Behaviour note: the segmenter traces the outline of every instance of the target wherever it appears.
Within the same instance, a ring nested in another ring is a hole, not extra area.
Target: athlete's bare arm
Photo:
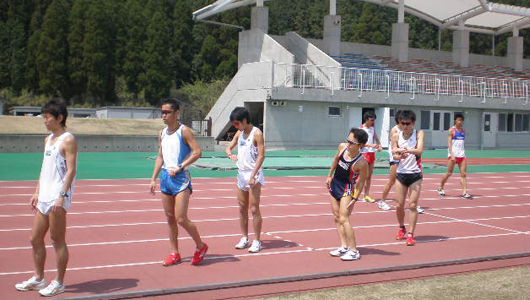
[[[67,171],[65,175],[64,183],[62,191],[66,194],[70,188],[76,175],[77,167],[78,146],[77,141],[74,136],[67,136],[64,140],[59,149],[61,154],[66,160]],[[56,211],[57,209],[62,208],[65,200],[63,196],[59,196],[59,197],[51,211]]]
[[[392,148],[392,152],[394,160],[398,161],[402,158],[403,154],[403,149],[399,148],[398,143],[399,135],[396,134],[391,137]]]
[[[260,129],[256,129],[255,133],[254,134],[254,142],[253,140],[254,145],[258,148],[258,155],[255,168],[254,169],[251,174],[249,182],[249,185],[254,185],[255,181],[255,177],[257,173],[261,167],[264,161],[265,157],[264,143],[264,139],[262,131]]]
[[[184,141],[191,149],[191,152],[189,156],[181,163],[181,168],[179,169],[183,169],[189,166],[199,159],[202,155],[202,151],[198,144],[197,143],[193,133],[188,127],[183,127],[182,133]]]
[[[456,160],[455,159],[452,147],[452,140],[455,134],[454,127],[450,128],[448,135],[448,149],[452,160]]]
[[[422,154],[424,150],[424,134],[423,130],[418,130],[417,135],[417,144],[416,148],[406,149],[405,148],[405,153],[407,153],[419,156],[422,155]]]
[[[376,134],[374,130],[374,139],[376,143],[374,148],[377,148],[378,152],[381,152],[382,151],[382,147],[379,139],[377,135],[377,132]]]
[[[158,155],[157,156],[155,162],[154,170],[152,176],[149,190],[150,194],[154,195],[155,194],[156,186],[156,180],[160,172],[161,168],[163,164],[163,158],[161,140],[162,132],[160,132],[158,137],[159,143]]]
[[[351,206],[358,200],[359,196],[363,190],[366,182],[366,177],[368,177],[369,168],[368,164],[364,158],[365,157],[361,157],[357,163],[353,166],[353,171],[358,173],[359,177],[356,184],[355,183],[355,188],[353,192],[352,199],[348,204],[347,208]]]
[[[348,145],[349,144],[344,143],[340,143],[342,144],[339,144],[337,153],[334,157],[332,161],[332,162],[328,176],[326,180],[326,185],[329,190],[331,182],[334,172],[337,166],[339,159],[339,157],[342,152]]]
[[[37,183],[36,189],[34,193],[30,199],[30,205],[33,210],[35,211],[38,200],[40,188],[40,174],[39,172],[39,177]],[[43,148],[44,150],[48,139],[48,135],[44,140],[44,146]],[[44,158],[43,156],[43,160],[44,162]],[[42,167],[42,162],[41,165]]]
[[[232,154],[232,150],[237,144],[241,131],[238,130],[230,142],[225,149],[225,152],[228,158],[234,161],[237,161],[237,155]]]

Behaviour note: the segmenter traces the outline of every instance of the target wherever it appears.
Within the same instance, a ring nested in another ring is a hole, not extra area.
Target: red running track
[[[351,218],[362,257],[359,261],[343,262],[328,255],[328,251],[339,246],[323,177],[269,177],[263,191],[262,204],[264,249],[259,254],[251,254],[243,250],[235,250],[234,246],[239,239],[238,210],[235,198],[235,179],[193,179],[194,193],[190,202],[190,218],[195,221],[203,238],[210,246],[209,256],[200,266],[191,266],[188,262],[195,246],[185,232],[181,230],[180,247],[184,260],[181,264],[167,268],[160,265],[170,250],[159,194],[153,197],[147,194],[147,180],[81,180],[77,182],[74,203],[68,217],[69,270],[66,278],[67,290],[61,297],[92,296],[109,293],[125,293],[235,282],[321,273],[344,272],[455,260],[527,252],[530,248],[530,173],[488,174],[468,174],[469,192],[476,197],[472,200],[461,200],[458,173],[451,177],[446,187],[447,197],[440,197],[435,191],[441,175],[425,175],[420,205],[428,210],[420,216],[416,234],[418,243],[415,247],[406,247],[403,242],[394,240],[397,227],[394,212],[379,211],[375,204],[357,203]],[[31,277],[33,268],[30,245],[28,241],[33,214],[27,204],[36,182],[0,182],[0,290],[5,299],[35,299],[36,292],[16,292],[13,284]],[[237,295],[261,295],[273,292],[266,286],[238,289],[236,294],[227,291],[203,293],[201,299],[233,298]],[[357,283],[364,283],[415,277],[416,270],[372,274]],[[49,246],[46,267],[48,281],[54,277],[54,250]],[[373,196],[379,196],[387,177],[375,176],[373,180]],[[289,291],[289,284],[281,284],[278,290]],[[448,274],[453,267],[456,273],[461,266],[444,267]],[[350,284],[356,284],[356,276],[350,277]],[[344,280],[337,280],[336,286],[344,285]],[[325,286],[333,285],[334,280],[328,280]],[[429,276],[429,272],[424,270],[421,276]],[[188,294],[189,299],[198,294]]]

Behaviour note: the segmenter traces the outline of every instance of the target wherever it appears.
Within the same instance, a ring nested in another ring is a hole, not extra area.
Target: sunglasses
[[[174,112],[173,110],[162,110],[162,114],[170,114]]]
[[[368,120],[373,121],[377,120],[375,119],[377,118],[368,118]]]
[[[351,145],[359,145],[360,143],[359,142],[347,139],[347,142]]]
[[[238,126],[242,123],[239,121],[233,121],[232,124],[234,126]]]
[[[401,122],[401,125],[406,126],[413,124],[410,122]]]

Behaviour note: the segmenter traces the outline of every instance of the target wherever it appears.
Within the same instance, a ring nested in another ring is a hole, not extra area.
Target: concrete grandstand
[[[530,60],[523,59],[523,40],[518,31],[530,27],[530,8],[495,4],[484,0],[449,0],[443,1],[429,0],[367,0],[363,1],[396,8],[398,12],[397,22],[392,26],[392,45],[388,46],[341,42],[341,17],[336,14],[336,0],[330,0],[329,15],[324,16],[324,33],[322,40],[308,39],[293,32],[280,36],[268,35],[268,9],[262,0],[220,0],[195,12],[195,21],[204,21],[211,16],[246,5],[255,5],[251,11],[251,29],[239,33],[239,70],[207,116],[213,119],[212,135],[222,140],[232,128],[227,117],[235,106],[245,106],[250,109],[255,124],[262,127],[269,148],[328,148],[342,140],[350,127],[358,127],[365,110],[375,110],[378,117],[376,129],[384,147],[388,142],[388,131],[392,127],[394,110],[407,108],[414,110],[418,117],[416,127],[426,131],[426,147],[433,148],[446,147],[447,130],[452,126],[453,115],[458,112],[465,113],[468,136],[466,144],[470,148],[530,148],[530,113],[529,96]],[[404,21],[405,13],[413,14],[442,28],[453,30],[453,52],[408,48],[408,25]],[[514,35],[508,39],[508,57],[469,54],[469,32],[495,35],[512,31]]]

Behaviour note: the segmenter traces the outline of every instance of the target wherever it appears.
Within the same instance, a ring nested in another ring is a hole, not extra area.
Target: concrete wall
[[[239,35],[238,58],[238,67],[240,67],[244,64],[257,62],[270,61],[281,62],[291,64],[295,62],[294,55],[287,50],[279,43],[259,29],[254,29],[240,32]]]
[[[526,150],[530,149],[530,134],[520,132],[516,133],[510,132],[499,132],[497,135],[497,142],[498,148],[507,149],[522,149]]]
[[[4,113],[4,102],[1,98],[0,100],[0,115],[3,115]]]
[[[158,140],[157,136],[129,136],[107,135],[76,135],[80,152],[154,152],[158,151]],[[43,151],[43,142],[46,135],[33,135],[29,134],[25,135],[0,134],[0,153],[34,153]],[[215,140],[211,137],[196,137],[197,142],[203,151],[214,151]]]
[[[268,89],[271,89],[275,80],[280,80],[280,78],[271,76],[274,71],[272,62],[259,62],[246,64],[241,67],[214,105],[205,119],[212,118],[212,137],[219,138],[230,127],[229,116],[231,112],[235,107],[244,106],[245,101],[262,102],[268,97]]]
[[[160,109],[155,108],[143,109],[137,108],[118,107],[114,108],[104,108],[96,110],[96,117],[103,119],[150,119],[161,118],[161,113]]]

